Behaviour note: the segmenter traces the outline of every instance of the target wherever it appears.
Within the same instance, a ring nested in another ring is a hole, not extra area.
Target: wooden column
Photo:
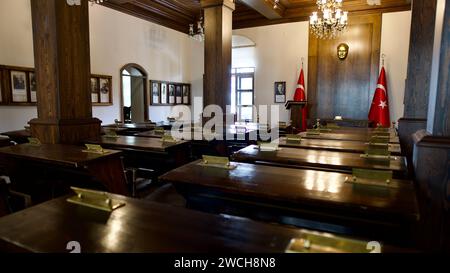
[[[92,118],[92,105],[90,95],[90,60],[88,0],[82,0],[80,5],[69,6],[66,1],[58,0],[31,0],[34,49],[37,85],[38,111],[38,118],[30,121],[32,135],[38,138],[44,143],[77,143],[84,139],[98,137],[100,133],[100,120]]]
[[[436,6],[437,0],[413,0],[412,5],[412,15],[410,43],[407,78],[405,89],[404,106],[404,116],[399,121],[399,133],[402,149],[411,163],[413,142],[412,135],[419,130],[426,128],[426,123],[427,117],[430,88],[431,71],[433,55],[433,48],[435,28],[435,24]]]
[[[421,236],[421,245],[426,250],[450,253],[450,111],[449,107],[450,101],[450,1],[438,0],[438,6],[436,30],[440,33],[440,29],[442,25],[442,33],[440,45],[436,43],[436,60],[438,69],[433,70],[433,79],[437,79],[437,85],[433,81],[430,97],[430,109],[428,117],[428,133],[424,130],[415,134],[414,159],[414,166],[420,199],[422,223]]]
[[[232,14],[235,8],[235,5],[232,0],[201,0],[201,5],[204,10],[205,24],[205,80],[203,100],[204,100],[204,106],[215,104],[221,106],[225,114],[226,106],[231,104],[231,78],[232,46]]]

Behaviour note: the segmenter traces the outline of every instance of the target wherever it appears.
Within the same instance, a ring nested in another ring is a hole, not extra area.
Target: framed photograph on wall
[[[174,84],[170,84],[168,85],[169,99],[169,104],[175,104],[175,86]]]
[[[190,86],[188,85],[183,85],[183,104],[187,104],[186,105],[190,104]]]
[[[37,101],[37,88],[35,74],[34,72],[31,72],[27,75],[29,75],[30,91],[30,98],[32,103],[38,102]]]
[[[161,104],[167,104],[168,102],[168,84],[164,82],[163,81],[160,85],[161,93],[161,98],[160,96],[161,102]]]
[[[12,71],[10,72],[11,76],[11,94],[12,102],[20,102],[18,103],[24,102],[28,102],[27,87],[27,73],[22,71]]]
[[[100,88],[100,103],[104,103],[108,104],[111,103],[111,83],[110,79],[106,78],[100,78],[99,82]]]
[[[180,85],[176,85],[176,104],[182,104],[182,86]]]
[[[285,103],[286,101],[286,82],[275,82],[274,89],[275,103]]]
[[[92,103],[99,103],[99,82],[98,78],[91,78],[91,97]]]
[[[152,104],[160,104],[160,84],[158,82],[152,81],[151,80],[151,84],[152,96]]]

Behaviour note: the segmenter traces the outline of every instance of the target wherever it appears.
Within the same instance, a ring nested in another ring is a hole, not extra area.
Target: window
[[[231,109],[232,113],[236,113],[238,121],[253,121],[254,90],[254,76],[255,68],[233,68],[232,71],[232,83],[231,98],[232,102]]]

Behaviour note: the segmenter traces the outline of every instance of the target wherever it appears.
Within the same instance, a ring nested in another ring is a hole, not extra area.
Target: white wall
[[[309,27],[308,22],[300,22],[286,24],[234,30],[232,34],[246,36],[256,43],[254,64],[256,68],[255,75],[255,105],[274,105],[274,83],[280,81],[286,81],[287,95],[287,100],[293,99],[300,71],[301,63],[301,59],[304,58],[305,85],[307,80],[308,54],[308,36]],[[284,109],[284,104],[278,104],[280,107],[280,121],[289,121],[290,115],[288,111]],[[240,62],[235,59],[234,63]]]
[[[192,94],[201,96],[203,85],[203,45],[189,38],[184,34],[113,10],[99,5],[92,5],[90,9],[90,23],[91,71],[95,74],[113,75],[113,99],[114,105],[108,107],[98,106],[93,108],[93,115],[106,123],[110,123],[120,116],[120,97],[119,92],[120,84],[119,71],[126,63],[136,63],[142,66],[148,73],[149,79],[192,83]],[[34,67],[30,0],[0,0],[0,64],[16,66]],[[29,120],[37,116],[36,107],[22,107],[0,106],[0,132],[21,129],[26,125]],[[170,114],[172,107],[151,106],[149,113],[152,120],[156,121],[165,120]]]
[[[404,108],[405,81],[407,77],[407,70],[409,49],[411,18],[411,11],[401,12],[387,13],[383,14],[382,21],[381,54],[385,54],[385,69],[387,74],[388,90],[390,108],[391,122],[396,122],[403,116]]]

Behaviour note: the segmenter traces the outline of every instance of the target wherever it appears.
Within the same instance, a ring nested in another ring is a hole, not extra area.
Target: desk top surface
[[[365,213],[377,213],[395,215],[412,220],[416,220],[418,215],[414,186],[411,180],[395,180],[391,181],[393,187],[387,188],[376,186],[355,186],[344,181],[348,175],[339,173],[309,170],[282,168],[274,166],[268,166],[240,163],[231,163],[237,165],[236,169],[230,170],[199,165],[197,161],[171,171],[160,177],[161,181],[207,188],[241,196],[253,197],[261,199],[289,203],[295,207],[308,206],[318,208],[328,208]]]
[[[114,128],[131,129],[152,129],[156,127],[155,123],[129,123],[131,124],[125,123],[121,123],[119,124],[110,124],[104,125],[101,127],[110,128]]]
[[[351,132],[343,133],[336,131],[337,132],[325,133],[321,133],[318,135],[311,134],[307,134],[307,132],[303,132],[299,134],[302,138],[309,139],[327,139],[331,140],[350,141],[361,141],[365,142],[369,141],[371,137],[371,133],[367,132]],[[391,136],[389,143],[399,144],[399,138],[396,136]]]
[[[66,246],[69,241],[78,241],[81,245],[81,252],[86,253],[146,253],[195,252],[199,253],[220,252],[278,252],[283,253],[291,239],[300,235],[301,230],[260,223],[241,218],[212,215],[175,207],[113,195],[112,198],[124,201],[126,205],[116,210],[110,214],[66,202],[66,198],[60,198],[36,206],[6,217],[0,218],[0,240],[7,242],[24,251],[37,252],[48,252],[67,253]]]
[[[150,138],[131,136],[124,136],[112,137],[102,136],[100,141],[89,141],[87,142],[106,146],[107,147],[119,149],[123,148],[127,148],[140,150],[164,152],[172,148],[183,145],[188,143],[185,141],[178,141],[174,143],[163,142],[161,138]]]
[[[57,144],[44,144],[40,145],[20,144],[20,145],[4,147],[0,149],[0,155],[13,157],[22,159],[46,162],[47,163],[77,167],[85,165],[92,161],[98,160],[103,158],[120,154],[119,151],[108,150],[103,154],[90,153],[84,152],[85,148],[81,146]]]
[[[251,145],[239,151],[232,156],[236,161],[253,162],[259,161],[283,165],[301,166],[308,167],[329,169],[339,171],[350,171],[354,168],[370,169],[392,171],[402,177],[407,172],[406,159],[401,156],[395,156],[386,161],[382,160],[374,160],[361,158],[360,154],[354,153],[338,152],[323,150],[319,150],[296,148],[282,147],[276,151],[260,151],[256,145]]]
[[[298,143],[287,142],[285,137],[279,138],[279,146],[282,147],[301,148],[310,149],[325,150],[345,152],[358,153],[364,153],[368,148],[368,144],[364,142],[360,141],[344,141],[328,139],[303,139]],[[399,144],[389,144],[389,151],[394,155],[401,155],[401,148]]]

